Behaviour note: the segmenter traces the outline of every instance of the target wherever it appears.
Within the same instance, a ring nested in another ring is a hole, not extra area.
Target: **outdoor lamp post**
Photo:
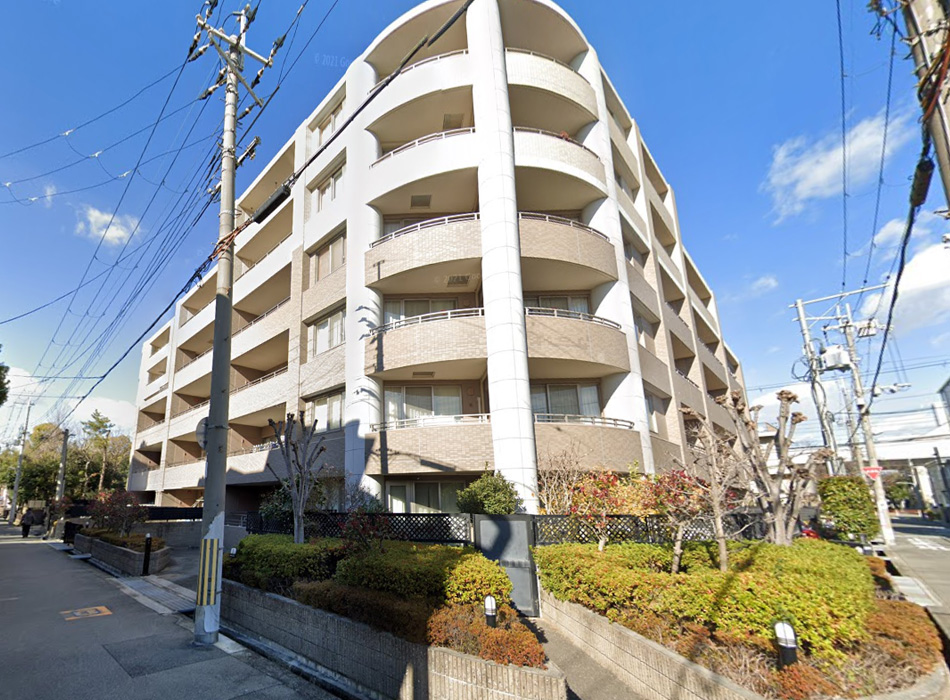
[[[496,600],[491,594],[485,597],[485,614],[487,627],[496,628],[497,608]]]
[[[797,663],[797,637],[793,628],[788,622],[776,622],[774,628],[779,651],[778,666],[779,670],[791,665]]]

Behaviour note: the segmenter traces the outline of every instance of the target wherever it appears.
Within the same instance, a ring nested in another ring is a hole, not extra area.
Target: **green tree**
[[[837,476],[821,479],[818,483],[818,490],[821,500],[821,517],[825,524],[833,529],[839,537],[852,536],[863,534],[872,537],[878,533],[879,527],[874,501],[869,488],[862,477]]]
[[[87,448],[98,454],[98,457],[93,457],[89,462],[94,462],[97,458],[100,464],[98,474],[99,480],[97,489],[101,492],[105,487],[105,478],[108,471],[109,456],[108,451],[111,434],[115,427],[109,418],[95,410],[89,420],[82,422],[82,426]]]
[[[523,507],[523,501],[518,495],[513,485],[502,476],[496,473],[486,473],[467,487],[459,491],[457,497],[458,506],[462,512],[478,514],[503,515],[511,515]]]
[[[6,401],[8,397],[9,387],[8,373],[9,369],[7,365],[3,363],[0,363],[0,406],[2,406]],[[0,345],[0,350],[2,350],[2,345]]]

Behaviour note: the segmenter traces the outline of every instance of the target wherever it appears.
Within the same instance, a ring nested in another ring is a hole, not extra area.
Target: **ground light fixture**
[[[232,546],[229,553],[231,558],[235,558],[237,554],[237,548],[233,547]]]
[[[775,623],[774,628],[778,648],[779,652],[778,665],[779,670],[797,663],[797,651],[798,647],[796,634],[791,624],[781,621]]]
[[[497,605],[496,600],[491,594],[485,597],[484,605],[485,611],[486,623],[489,628],[496,628],[497,612]]]

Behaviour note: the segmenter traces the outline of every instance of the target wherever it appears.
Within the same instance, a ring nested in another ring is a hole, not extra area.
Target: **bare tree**
[[[306,507],[315,484],[324,466],[317,466],[318,457],[327,449],[323,446],[324,436],[316,433],[317,421],[307,428],[304,421],[304,412],[300,411],[299,419],[289,412],[286,421],[275,422],[272,418],[268,422],[272,428],[287,470],[288,479],[281,479],[268,462],[267,466],[290,495],[293,513],[294,531],[294,542],[299,544],[304,542],[304,516]]]
[[[798,396],[784,389],[777,394],[780,403],[777,424],[767,426],[771,433],[765,440],[760,437],[758,423],[761,406],[749,407],[741,393],[734,391],[716,400],[727,410],[736,425],[737,438],[730,450],[742,469],[746,470],[769,531],[769,539],[776,544],[786,545],[791,544],[799,514],[807,496],[807,490],[815,480],[817,467],[834,454],[830,449],[821,448],[810,454],[805,463],[794,463],[791,451],[796,426],[808,419],[801,413],[792,411],[791,405],[798,402]],[[773,466],[768,464],[774,458]]]
[[[573,442],[568,448],[554,453],[548,452],[539,459],[538,472],[538,495],[546,514],[567,514],[571,512],[573,494],[587,473],[581,466],[576,446]]]

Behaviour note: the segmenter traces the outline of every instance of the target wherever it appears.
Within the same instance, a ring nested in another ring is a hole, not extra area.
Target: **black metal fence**
[[[148,512],[147,521],[172,520],[199,520],[202,518],[203,508],[152,506],[145,506]],[[89,502],[82,503],[75,503],[69,506],[66,511],[66,517],[73,518],[89,516]]]
[[[472,516],[468,514],[435,513],[427,514],[383,513],[364,515],[373,529],[387,538],[425,543],[458,544],[472,544]],[[348,513],[324,512],[312,512],[305,515],[304,531],[306,537],[342,537]],[[246,515],[246,526],[249,533],[293,534],[293,521],[290,513],[277,517],[264,517],[260,513],[252,512]]]

